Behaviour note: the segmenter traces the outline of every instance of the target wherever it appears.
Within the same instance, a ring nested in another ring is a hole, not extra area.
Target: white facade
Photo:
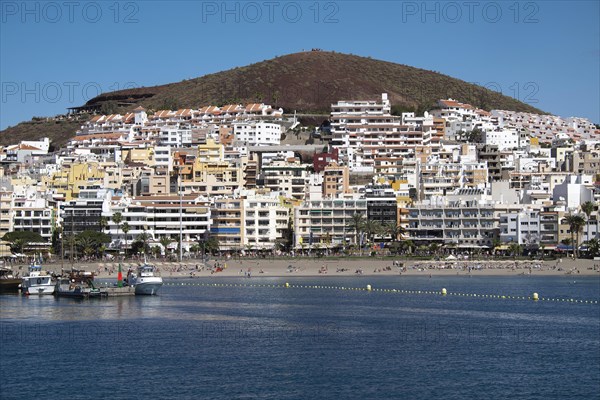
[[[186,147],[191,146],[192,142],[192,133],[190,129],[176,127],[162,126],[158,138],[159,141],[162,146],[177,147]]]
[[[521,147],[520,134],[515,130],[506,129],[502,129],[503,130],[484,131],[482,137],[483,144],[487,145],[498,146],[498,150],[500,151],[516,149]]]
[[[252,121],[250,122],[236,122],[232,124],[235,140],[245,146],[262,146],[279,145],[280,143],[282,130],[279,124],[261,121]]]
[[[49,243],[52,237],[54,217],[54,211],[45,199],[41,198],[31,197],[27,198],[23,197],[15,197],[13,200],[12,214],[14,231],[31,231],[39,234]]]
[[[521,211],[516,211],[500,214],[500,241],[504,243],[515,243],[521,245],[527,245],[538,244],[542,238],[541,235],[541,226],[540,213],[538,209],[529,209],[527,208]]]
[[[177,196],[153,196],[123,197],[115,197],[112,202],[107,202],[103,209],[102,215],[107,218],[108,226],[106,232],[110,235],[112,240],[110,247],[114,249],[121,249],[130,248],[132,243],[143,231],[150,235],[150,246],[156,246],[164,236],[173,240],[170,247],[174,248],[181,232],[183,237],[183,249],[188,251],[190,247],[204,238],[210,229],[211,219],[210,205],[207,199],[193,195],[185,195],[181,198]],[[121,212],[123,219],[120,225],[127,221],[129,232],[125,235],[121,228],[111,219],[116,212]]]
[[[243,239],[245,247],[250,250],[259,250],[263,249],[270,250],[275,248],[277,240],[282,239],[288,228],[289,216],[289,208],[283,206],[276,197],[260,196],[244,199],[245,234]]]

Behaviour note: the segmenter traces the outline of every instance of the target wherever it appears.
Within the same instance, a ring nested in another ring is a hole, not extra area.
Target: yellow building
[[[80,190],[92,186],[103,186],[105,173],[104,169],[97,163],[84,162],[80,163],[63,164],[60,171],[54,174],[49,183],[49,187],[56,190],[56,192],[64,197],[66,202],[75,198],[79,197]]]
[[[154,166],[156,163],[154,155],[156,154],[153,148],[131,148],[129,149],[123,149],[121,156],[121,158],[125,164],[137,163],[146,165],[150,166]]]
[[[198,155],[197,159],[202,162],[218,162],[224,160],[224,145],[216,143],[213,139],[207,138],[206,144],[202,144],[198,146]]]

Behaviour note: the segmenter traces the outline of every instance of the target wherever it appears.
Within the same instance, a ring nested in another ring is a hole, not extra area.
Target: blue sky
[[[251,1],[233,2],[211,1],[12,1],[0,0],[0,75],[1,89],[0,129],[35,116],[47,116],[65,112],[66,108],[80,105],[98,93],[133,86],[148,86],[179,81],[312,48],[355,54],[432,70],[492,88],[549,112],[563,116],[582,116],[600,124],[600,1],[465,1],[448,2],[398,1]]]

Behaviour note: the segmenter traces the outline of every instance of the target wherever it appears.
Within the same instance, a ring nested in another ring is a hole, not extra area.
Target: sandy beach
[[[151,264],[157,266],[163,278],[216,277],[274,277],[313,276],[317,277],[336,276],[357,276],[402,275],[412,276],[445,275],[478,275],[483,276],[506,275],[575,275],[600,276],[600,261],[583,259],[577,260],[567,259],[543,261],[535,260],[527,261],[517,260],[423,261],[386,258],[320,258],[299,257],[295,258],[278,258],[210,259],[204,263],[200,260],[191,259],[180,262],[168,262],[157,260],[149,260]],[[117,278],[118,262],[82,262],[74,264],[75,268],[95,272],[98,279]],[[135,269],[141,262],[128,260],[121,263],[124,277],[129,268]],[[61,272],[61,263],[51,263],[44,266],[47,270],[57,273]],[[12,267],[22,275],[27,269],[26,265],[18,265]],[[72,264],[64,263],[64,271],[70,270]]]

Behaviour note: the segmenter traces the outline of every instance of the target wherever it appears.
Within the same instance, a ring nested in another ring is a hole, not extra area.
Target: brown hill
[[[279,57],[269,60],[189,80],[164,85],[124,90],[103,94],[85,103],[90,108],[110,101],[120,104],[142,105],[151,109],[197,107],[209,104],[218,105],[259,101],[292,111],[329,113],[331,104],[340,100],[379,98],[381,93],[387,92],[393,105],[415,110],[433,107],[438,99],[451,97],[484,109],[503,109],[543,113],[537,109],[508,96],[438,73],[399,64],[352,55],[320,51],[309,51]]]
[[[197,78],[164,85],[124,90],[102,94],[88,101],[81,109],[96,112],[124,112],[141,105],[149,109],[163,109],[192,108],[210,104],[221,105],[232,103],[261,102],[284,108],[285,112],[329,113],[331,104],[340,100],[380,98],[381,93],[386,92],[396,110],[412,110],[420,112],[433,107],[438,99],[451,97],[484,109],[504,109],[540,113],[544,112],[507,96],[439,73],[379,60],[334,52],[312,51],[292,54],[253,64]],[[16,138],[38,138],[27,135],[37,133],[50,135],[56,147],[60,146],[74,133],[73,124],[55,124],[50,129],[21,124],[0,133],[0,143],[14,143]]]

